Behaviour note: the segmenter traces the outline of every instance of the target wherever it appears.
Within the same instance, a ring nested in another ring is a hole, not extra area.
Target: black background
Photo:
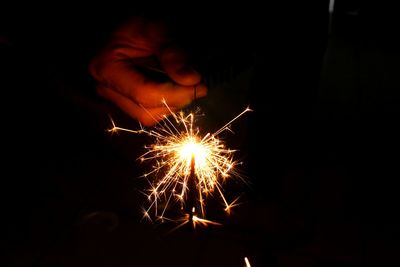
[[[278,4],[253,5],[244,3],[217,6],[204,3],[182,6],[182,11],[166,4],[149,6],[111,3],[87,7],[68,5],[1,8],[0,33],[10,41],[0,43],[3,174],[2,179],[2,239],[5,254],[0,266],[244,266],[243,257],[249,257],[253,266],[399,266],[398,167],[399,140],[398,119],[400,101],[398,22],[394,7],[380,1],[370,2],[336,0],[334,14],[330,19],[327,1],[282,1]],[[174,224],[159,225],[141,221],[141,207],[144,200],[139,191],[147,184],[138,178],[145,168],[136,159],[143,151],[143,145],[150,141],[145,137],[126,134],[111,135],[105,131],[110,125],[109,114],[124,127],[135,129],[139,125],[94,93],[95,84],[87,72],[87,63],[104,44],[112,30],[128,17],[142,13],[155,18],[164,17],[175,26],[178,39],[195,57],[210,86],[209,95],[197,103],[208,116],[200,125],[210,131],[224,124],[248,105],[254,110],[232,125],[233,134],[223,135],[229,146],[240,149],[236,156],[244,163],[240,169],[250,184],[227,184],[229,198],[242,194],[242,204],[229,216],[221,215],[221,207],[211,200],[209,215],[225,225],[192,231],[183,229],[167,234]]]

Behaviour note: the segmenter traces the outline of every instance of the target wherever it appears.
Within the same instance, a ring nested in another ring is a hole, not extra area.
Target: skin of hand
[[[196,94],[197,98],[207,96],[207,87],[201,83],[201,75],[188,65],[188,58],[184,51],[173,44],[168,38],[168,34],[165,24],[138,17],[130,20],[114,32],[108,44],[91,62],[89,66],[89,72],[97,82],[97,90],[98,94],[116,105],[127,114],[136,119],[144,126],[152,126],[164,118],[169,112],[163,101],[164,100],[172,111],[178,110],[190,104]],[[170,78],[162,82],[151,79],[138,69],[138,64],[142,59],[156,58],[162,70]]]

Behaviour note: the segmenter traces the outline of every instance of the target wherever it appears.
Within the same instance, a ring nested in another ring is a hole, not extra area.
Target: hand
[[[194,96],[203,98],[207,93],[206,85],[200,84],[201,75],[189,66],[187,55],[169,40],[165,25],[137,17],[125,24],[113,34],[110,42],[101,53],[92,60],[89,70],[98,83],[97,88],[98,94],[114,103],[122,110],[145,126],[153,125],[162,119],[164,115],[170,113],[163,103],[163,99],[173,111],[178,110],[188,105],[194,100]],[[170,81],[162,82],[151,79],[139,70],[139,61],[155,58],[168,77]]]

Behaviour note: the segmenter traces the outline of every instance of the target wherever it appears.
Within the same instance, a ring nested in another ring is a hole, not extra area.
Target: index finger
[[[125,61],[114,61],[114,62],[105,66],[102,70],[106,83],[125,96],[146,107],[157,107],[163,105],[163,98],[167,104],[179,108],[183,107],[191,103],[194,99],[194,85],[188,86],[178,84],[171,81],[167,82],[158,82],[148,78],[136,69],[132,65]],[[207,87],[203,84],[198,84],[196,87],[196,97],[204,97],[207,93]]]

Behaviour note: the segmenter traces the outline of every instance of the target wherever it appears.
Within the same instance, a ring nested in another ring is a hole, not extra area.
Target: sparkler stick
[[[193,153],[191,157],[190,170],[190,175],[188,181],[188,187],[189,185],[188,194],[188,205],[187,205],[189,217],[189,222],[192,226],[193,224],[193,217],[195,210],[195,191],[197,180],[196,182],[195,167],[195,154]]]

